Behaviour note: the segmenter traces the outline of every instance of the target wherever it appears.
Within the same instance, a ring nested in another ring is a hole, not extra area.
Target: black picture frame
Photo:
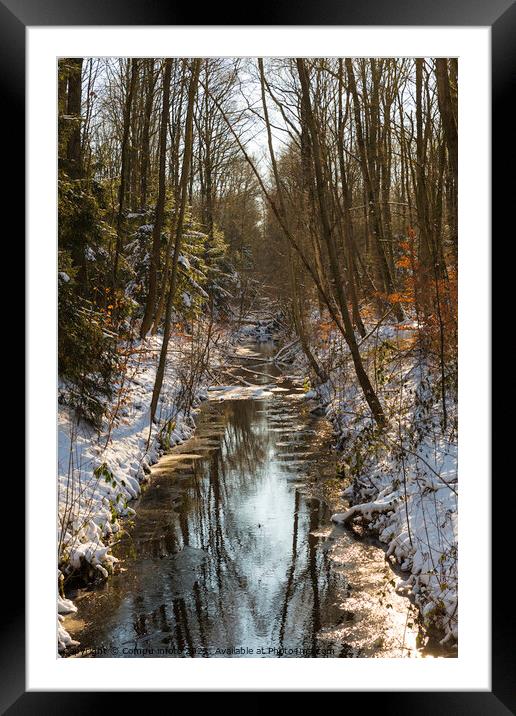
[[[356,0],[352,3],[335,0],[302,1],[296,4],[281,0],[270,4],[257,4],[247,22],[233,22],[239,15],[232,5],[211,4],[203,8],[204,26],[245,24],[250,25],[491,26],[492,36],[492,169],[494,178],[505,175],[502,169],[508,162],[507,138],[514,135],[514,117],[508,110],[516,79],[516,5],[513,0],[413,0],[409,3],[399,0]],[[9,136],[9,144],[22,148],[25,143],[25,35],[27,26],[108,25],[198,25],[199,10],[191,4],[151,0],[0,0],[0,83],[5,127],[3,136]],[[492,652],[492,692],[367,692],[367,708],[380,707],[383,712],[401,714],[501,714],[516,713],[514,640],[502,605],[507,598],[502,583],[494,579],[493,589]],[[0,712],[15,715],[29,713],[89,713],[98,707],[99,694],[94,692],[25,692],[25,614],[23,606],[14,604],[2,612],[5,620],[0,655]],[[13,207],[23,201],[24,163],[21,156],[8,166],[11,180],[4,196],[5,206]],[[492,195],[492,216],[498,221],[513,202],[513,181],[505,182],[498,180]],[[503,535],[504,521],[493,518],[493,573],[506,572]],[[131,693],[132,709],[147,702],[149,694]],[[349,708],[349,701],[355,696],[363,704],[365,694],[347,693],[342,701]],[[20,500],[21,484],[16,484],[16,499]],[[487,579],[490,575],[479,575],[479,579]],[[17,216],[25,214],[21,206]],[[17,591],[20,597],[21,586],[18,582]]]

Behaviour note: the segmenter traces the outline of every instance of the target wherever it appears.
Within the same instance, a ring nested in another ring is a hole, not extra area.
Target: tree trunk
[[[72,118],[73,124],[68,141],[67,152],[67,173],[72,180],[82,178],[81,133],[81,104],[82,82],[82,72],[83,58],[69,58],[67,62],[69,66],[67,102],[67,115]]]
[[[158,192],[152,238],[152,248],[149,272],[149,281],[148,292],[144,315],[141,324],[140,337],[145,338],[152,324],[157,298],[157,282],[160,257],[161,236],[164,220],[164,214],[166,191],[166,157],[167,135],[169,116],[170,84],[172,59],[166,58],[164,67],[163,88],[163,97],[159,144],[159,161]]]
[[[127,190],[127,178],[129,159],[129,140],[131,113],[138,68],[138,60],[134,58],[130,60],[131,70],[130,79],[124,108],[123,129],[121,148],[121,165],[120,182],[118,196],[118,209],[116,221],[116,240],[115,253],[113,265],[113,291],[116,290],[118,283],[118,273],[120,256],[122,249],[124,216]]]
[[[395,288],[382,242],[385,237],[383,236],[379,198],[371,172],[370,159],[367,152],[363,132],[358,93],[351,59],[345,59],[346,67],[351,92],[353,99],[353,105],[356,129],[357,143],[361,160],[360,164],[367,194],[367,203],[371,210],[370,215],[372,219],[375,242],[378,258],[386,292],[390,294],[394,293]],[[403,312],[398,303],[395,308],[397,320],[403,320]]]
[[[437,85],[438,104],[444,131],[450,164],[456,185],[458,180],[458,135],[456,111],[452,97],[452,92],[450,84],[450,79],[448,71],[448,60],[445,58],[437,58],[435,61]]]
[[[298,287],[297,289],[298,278],[295,274],[294,263],[291,247],[289,245],[289,269],[292,297],[292,311],[295,328],[300,340],[301,346],[310,365],[322,384],[328,380],[327,374],[319,364],[311,350],[305,328],[304,321],[304,317],[300,305]]]
[[[354,333],[345,295],[343,283],[339,272],[335,244],[332,234],[327,204],[325,184],[323,174],[319,138],[310,100],[308,75],[304,60],[298,57],[297,64],[302,91],[302,100],[306,114],[306,118],[312,141],[313,156],[322,230],[324,239],[328,249],[330,265],[334,280],[341,313],[345,329],[345,339],[350,350],[358,380],[367,402],[378,425],[383,427],[386,423],[383,409],[364,368]]]
[[[182,238],[184,218],[187,204],[189,178],[193,144],[193,113],[198,84],[201,60],[194,59],[192,65],[192,72],[189,86],[183,161],[180,182],[180,202],[176,224],[175,245],[166,307],[164,333],[151,403],[150,414],[151,427],[155,416],[164,376],[168,346],[170,337],[172,309],[177,279],[177,270]]]
[[[147,59],[145,62],[145,85],[146,91],[142,132],[142,136],[140,158],[140,211],[144,211],[147,205],[148,179],[150,156],[149,146],[150,142],[150,127],[154,96],[154,92],[157,75],[154,70],[154,59]]]
[[[81,128],[82,65],[83,67],[83,58],[66,58],[63,62],[63,76],[59,83],[58,90],[59,107],[65,115],[65,121],[60,123],[60,128],[66,138],[65,145],[62,149],[64,156],[60,165],[71,181],[78,182],[83,178],[83,172]],[[86,237],[82,231],[76,231],[70,250],[72,260],[77,269],[77,281],[80,293],[85,294],[87,290],[87,278],[85,250],[86,246]]]
[[[167,244],[164,269],[163,274],[164,277],[155,312],[154,320],[151,331],[154,336],[157,333],[163,314],[168,293],[168,280],[175,241],[176,231],[177,209],[179,202],[179,143],[181,135],[180,126],[181,115],[187,72],[184,66],[182,76],[178,104],[176,125],[171,137],[172,144],[170,166],[171,183],[173,191],[174,210],[170,226],[169,237]]]

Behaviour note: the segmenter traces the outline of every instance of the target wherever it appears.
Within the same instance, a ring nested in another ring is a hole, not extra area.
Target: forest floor
[[[426,628],[453,645],[457,638],[457,431],[450,429],[445,440],[436,409],[436,385],[428,366],[416,352],[397,350],[414,328],[409,322],[403,326],[381,326],[368,337],[361,349],[367,355],[369,345],[376,359],[379,343],[394,347],[384,352],[381,391],[390,426],[381,434],[372,429],[367,407],[353,380],[349,357],[338,340],[331,336],[317,351],[321,361],[341,353],[326,383],[308,391],[306,397],[320,406],[332,424],[346,488],[343,495],[349,502],[349,511],[333,515],[335,523],[352,522],[378,537],[390,558],[407,574],[397,582],[398,592],[414,598]],[[161,339],[158,335],[141,343],[131,357],[123,384],[115,391],[116,397],[99,432],[76,419],[72,410],[59,405],[59,514],[58,537],[60,551],[68,568],[89,581],[106,578],[117,563],[110,551],[125,523],[121,518],[131,518],[135,513],[128,503],[139,495],[151,469],[165,449],[190,437],[195,429],[194,410],[207,396],[212,377],[206,373],[202,388],[197,388],[191,409],[180,408],[183,394],[182,371],[185,349],[179,336],[171,346],[157,422],[149,443],[149,409]],[[77,610],[69,599],[58,597],[58,641],[60,653],[75,643],[62,625],[63,615]],[[298,343],[293,343],[281,356],[301,378],[308,375],[308,368]],[[263,329],[247,325],[232,340],[262,337]],[[455,419],[451,401],[447,418],[450,425]],[[224,362],[224,355],[213,353],[212,362]]]

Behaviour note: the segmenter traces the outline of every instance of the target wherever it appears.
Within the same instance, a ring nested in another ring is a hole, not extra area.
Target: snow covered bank
[[[122,528],[120,518],[135,514],[129,502],[139,496],[152,465],[164,450],[190,437],[195,427],[191,409],[209,396],[206,389],[197,388],[192,404],[185,393],[183,375],[189,348],[187,338],[178,336],[171,344],[157,417],[149,442],[149,410],[161,342],[161,336],[154,336],[133,347],[128,360],[126,375],[114,392],[114,398],[99,432],[76,418],[74,411],[60,404],[58,431],[58,534],[60,579],[73,574],[81,574],[84,579],[106,578],[115,567],[117,561],[109,549]],[[58,643],[60,652],[74,644],[62,625],[62,615],[76,610],[71,601],[58,597]],[[66,395],[67,386],[60,385],[60,394]]]
[[[381,326],[361,344],[361,353],[388,418],[388,429],[381,431],[375,427],[362,394],[357,386],[348,350],[341,337],[333,333],[316,347],[318,358],[329,372],[329,380],[307,394],[322,405],[334,428],[341,456],[341,472],[348,485],[344,493],[350,504],[349,510],[332,516],[335,523],[359,523],[374,533],[385,546],[388,557],[393,559],[408,575],[396,585],[400,592],[412,596],[419,609],[425,628],[448,644],[456,643],[458,635],[458,546],[457,541],[458,477],[457,412],[454,391],[447,388],[443,408],[440,372],[430,359],[417,348],[415,323]]]

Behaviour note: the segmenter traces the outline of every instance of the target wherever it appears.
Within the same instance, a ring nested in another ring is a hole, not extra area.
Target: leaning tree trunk
[[[300,305],[300,300],[298,288],[298,278],[295,273],[293,250],[289,245],[288,252],[289,275],[290,277],[292,300],[292,312],[295,328],[300,340],[301,346],[308,361],[321,383],[325,383],[328,379],[327,374],[318,362],[311,349],[305,327],[303,314]]]

